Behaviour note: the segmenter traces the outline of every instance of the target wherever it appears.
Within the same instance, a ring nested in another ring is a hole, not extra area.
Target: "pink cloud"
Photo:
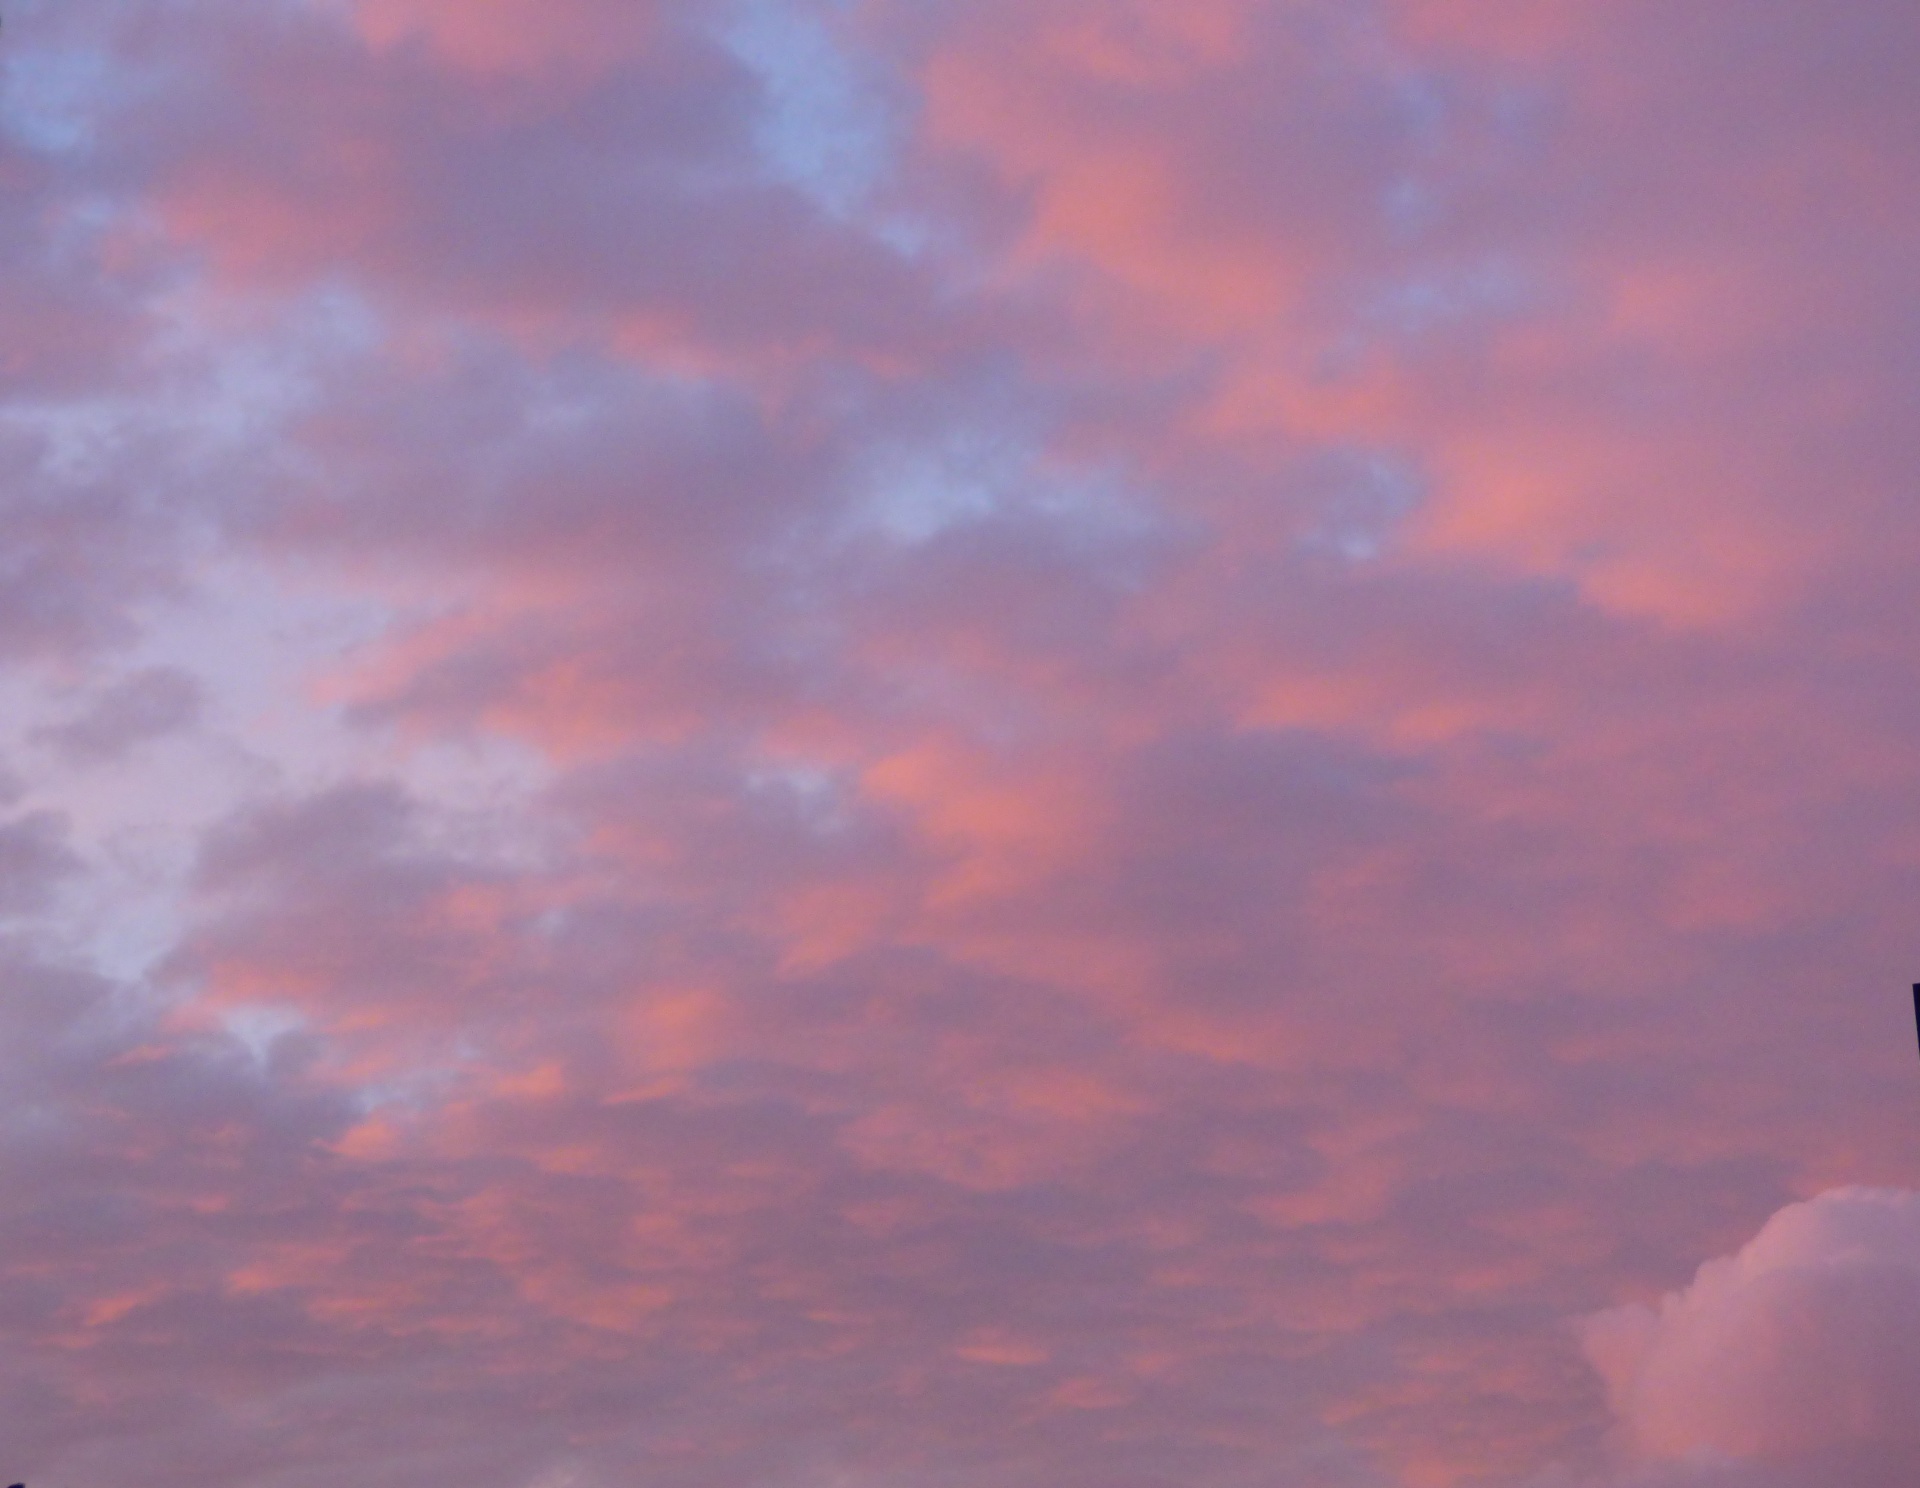
[[[1595,1480],[1891,1487],[1914,1447],[1878,1380],[1902,1380],[1911,1047],[1905,1024],[1920,817],[1910,622],[1916,24],[1909,6],[1448,1],[779,5],[199,0],[8,14],[0,237],[0,969],[3,1435],[28,1479],[279,1485],[952,1484],[956,1488],[1504,1488]],[[312,592],[352,618],[330,629],[289,597]]]
[[[539,71],[554,67],[590,71],[612,64],[622,56],[640,49],[658,26],[657,7],[647,3],[612,4],[583,0],[538,5],[519,0],[476,7],[445,0],[353,0],[348,9],[355,29],[380,50],[424,41],[435,55],[459,67],[487,74]]]
[[[1769,1465],[1795,1483],[1890,1484],[1911,1474],[1920,1446],[1909,1407],[1920,1381],[1920,1352],[1914,1342],[1920,1317],[1920,1200],[1902,1190],[1840,1189],[1783,1209],[1739,1253],[1705,1264],[1688,1287],[1665,1297],[1657,1307],[1637,1305],[1597,1314],[1583,1324],[1583,1340],[1635,1453],[1647,1459]]]

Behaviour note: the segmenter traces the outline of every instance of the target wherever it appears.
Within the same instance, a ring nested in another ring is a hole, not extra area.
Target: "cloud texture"
[[[1891,0],[140,0],[19,1],[0,47],[0,1168],[0,1470],[33,1481],[302,1487],[1449,1488],[1674,1482],[1872,1488],[1912,1481],[1920,1450],[1894,1404],[1915,1394],[1915,1089],[1906,987],[1920,961],[1920,654],[1916,642],[1920,14]]]

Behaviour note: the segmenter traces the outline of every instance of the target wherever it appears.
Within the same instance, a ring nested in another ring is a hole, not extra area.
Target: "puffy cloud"
[[[1595,1315],[1583,1325],[1583,1341],[1635,1452],[1646,1459],[1719,1463],[1695,1471],[1804,1484],[1877,1485],[1908,1481],[1920,1462],[1920,1434],[1910,1408],[1920,1383],[1920,1197],[1909,1191],[1838,1189],[1779,1211],[1739,1253],[1705,1264],[1690,1285],[1653,1306],[1637,1305]]]

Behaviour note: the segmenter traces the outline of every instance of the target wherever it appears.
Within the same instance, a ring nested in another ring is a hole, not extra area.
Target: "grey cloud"
[[[202,714],[204,690],[191,675],[175,668],[157,667],[137,672],[95,695],[80,712],[65,721],[37,730],[34,737],[75,763],[90,765],[110,764],[120,760],[137,747],[193,726]]]
[[[61,880],[78,870],[81,864],[67,843],[65,822],[53,813],[37,812],[0,823],[0,913],[17,913],[37,909],[46,903]]]

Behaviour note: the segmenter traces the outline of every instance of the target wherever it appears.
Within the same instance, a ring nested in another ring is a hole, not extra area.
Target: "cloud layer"
[[[1893,0],[1811,1],[693,0],[21,0],[0,47],[0,1062],[3,1066],[0,1425],[12,1478],[268,1488],[951,1484],[958,1488],[1487,1488],[1574,1482],[1906,1483],[1920,1457],[1892,1402],[1912,1398],[1913,975],[1920,705],[1907,592],[1914,562],[1920,18]]]

